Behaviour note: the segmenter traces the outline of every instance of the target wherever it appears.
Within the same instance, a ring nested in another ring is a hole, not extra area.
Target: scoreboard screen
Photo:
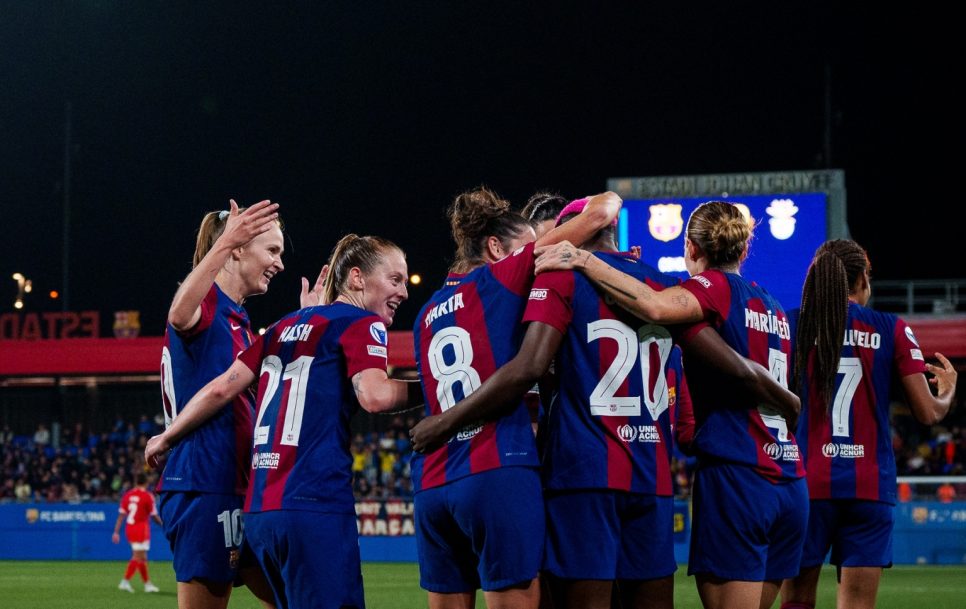
[[[688,277],[684,262],[684,236],[689,215],[702,203],[712,199],[740,204],[743,213],[754,221],[755,227],[748,256],[741,268],[742,276],[759,284],[780,301],[786,311],[799,307],[803,282],[810,262],[817,247],[830,237],[827,232],[828,197],[824,192],[787,193],[720,196],[641,198],[625,198],[618,226],[619,247],[623,250],[636,245],[641,246],[643,260],[661,271],[684,278]]]

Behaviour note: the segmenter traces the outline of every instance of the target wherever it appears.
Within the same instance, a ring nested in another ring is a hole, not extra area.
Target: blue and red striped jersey
[[[881,501],[894,504],[896,500],[896,468],[889,422],[890,392],[894,378],[925,373],[925,360],[914,335],[906,323],[894,315],[875,311],[850,301],[840,362],[830,405],[826,401],[817,399],[818,392],[812,371],[814,351],[809,354],[805,385],[802,389],[802,412],[798,434],[804,453],[810,499],[860,499]]]
[[[569,270],[539,274],[532,287],[523,321],[547,323],[565,335],[554,366],[559,373],[559,390],[548,412],[546,435],[541,437],[544,486],[550,489],[608,489],[665,496],[673,495],[670,465],[673,444],[672,429],[677,399],[684,383],[680,349],[674,347],[671,335],[667,328],[640,320],[607,299],[581,274]],[[680,283],[678,279],[661,273],[625,254],[595,253],[598,258],[658,290]]]
[[[197,392],[213,379],[228,369],[239,354],[252,344],[248,312],[224,293],[217,284],[213,284],[201,305],[201,318],[193,328],[181,334],[168,323],[165,334],[161,365],[162,399],[166,426],[170,426],[180,411]],[[191,491],[243,495],[247,486],[248,459],[253,420],[253,394],[246,390],[201,426],[182,439],[169,453],[156,491]]]
[[[451,274],[418,314],[414,328],[414,343],[417,366],[426,402],[426,415],[439,414],[473,392],[500,367],[513,358],[519,348],[523,328],[520,322],[533,278],[535,245],[531,243],[498,262],[480,267],[464,275]],[[415,454],[411,465],[415,491],[439,486],[463,477],[500,467],[515,466],[537,467],[539,463],[530,417],[525,401],[521,399],[519,406],[497,421],[472,425],[462,430],[443,447],[427,455]]]
[[[387,330],[377,315],[349,304],[338,302],[328,305],[305,308],[287,315],[273,325],[239,359],[259,376],[256,418],[252,443],[250,480],[245,505],[246,513],[293,509],[335,513],[354,513],[351,466],[349,421],[358,404],[351,382],[353,375],[370,368],[387,370]]]
[[[693,449],[704,462],[727,462],[750,466],[767,480],[776,481],[801,478],[805,474],[801,455],[792,430],[788,429],[784,418],[776,413],[762,411],[757,405],[744,402],[729,392],[727,383],[717,379],[706,369],[689,366],[689,385],[693,400],[696,428]],[[704,311],[704,318],[737,353],[766,367],[783,386],[788,387],[789,362],[791,357],[791,331],[786,314],[777,300],[761,287],[739,275],[715,270],[707,270],[685,281],[682,286],[694,295]],[[700,323],[684,334],[700,329]]]

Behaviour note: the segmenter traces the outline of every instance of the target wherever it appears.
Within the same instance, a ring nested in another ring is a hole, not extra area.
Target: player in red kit
[[[132,556],[128,564],[124,577],[119,584],[118,589],[134,593],[130,581],[131,577],[138,570],[144,583],[144,592],[159,592],[158,588],[150,581],[147,568],[147,552],[150,548],[150,519],[152,518],[161,526],[162,521],[157,512],[154,496],[147,489],[147,477],[144,473],[136,475],[134,488],[126,492],[122,497],[112,537],[113,543],[119,543],[121,522],[125,522],[125,535],[132,548]]]

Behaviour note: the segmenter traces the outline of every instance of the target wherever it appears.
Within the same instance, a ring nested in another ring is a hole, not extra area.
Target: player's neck
[[[239,276],[225,268],[219,271],[215,281],[219,287],[231,300],[240,305],[244,304],[245,297],[243,293],[242,284]]]

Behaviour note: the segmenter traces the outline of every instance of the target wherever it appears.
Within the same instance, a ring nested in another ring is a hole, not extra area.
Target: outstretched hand
[[[271,229],[272,225],[278,218],[277,210],[279,205],[268,200],[264,200],[240,212],[236,200],[232,199],[229,201],[230,209],[224,230],[220,238],[232,248],[243,246],[257,236]]]
[[[301,281],[300,308],[329,304],[325,302],[324,291],[324,286],[329,270],[329,265],[324,265],[316,281],[311,290],[309,288],[309,280],[302,276]]]
[[[544,272],[556,270],[570,270],[584,266],[590,253],[576,247],[568,241],[563,241],[555,245],[539,247],[535,249],[536,260],[535,265],[535,272],[539,274]]]
[[[948,359],[940,353],[936,352],[934,355],[940,362],[939,366],[927,362],[926,367],[927,371],[935,376],[929,379],[930,384],[936,387],[938,395],[942,396],[955,390],[958,374]]]

